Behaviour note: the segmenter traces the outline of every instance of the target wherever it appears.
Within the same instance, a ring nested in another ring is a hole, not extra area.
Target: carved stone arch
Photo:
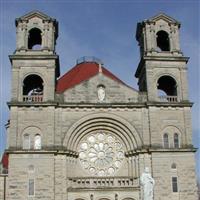
[[[126,147],[126,150],[132,150],[142,146],[142,141],[140,137],[140,136],[136,130],[129,122],[122,118],[118,116],[113,114],[103,113],[94,113],[96,114],[91,114],[84,117],[79,120],[72,125],[67,132],[64,138],[63,142],[63,146],[70,150],[76,151],[79,143],[82,138],[86,135],[90,133],[95,130],[102,130],[100,129],[108,130],[112,131],[117,137],[121,139]]]
[[[43,32],[43,28],[37,25],[38,26],[34,26],[28,27],[27,34],[27,48],[30,50],[34,50],[33,46],[36,45],[40,45],[40,48],[35,50],[41,50],[42,48],[42,40],[43,40],[42,36]]]
[[[22,132],[21,136],[22,135],[27,131],[33,133],[34,130],[38,130],[38,134],[41,134],[42,136],[42,131],[41,130],[38,126],[32,125],[30,125],[22,129],[21,134]]]
[[[32,145],[33,146],[34,137],[38,134],[39,135],[42,137],[42,132],[40,128],[36,126],[27,126],[29,127],[25,127],[21,132],[21,137],[20,142],[21,140],[20,144],[21,142],[21,147],[25,146],[24,145],[24,137],[25,135],[29,135],[30,145],[30,149]]]
[[[173,74],[168,72],[166,72],[161,73],[157,73],[154,77],[154,88],[156,88],[158,92],[159,90],[164,92],[166,96],[180,96],[179,87],[179,81],[178,77],[177,77]],[[158,96],[160,96],[159,93]]]
[[[45,85],[45,80],[44,76],[37,72],[29,72],[24,75],[21,81],[21,93],[23,97],[23,101],[30,101],[27,98],[28,95],[44,95]]]
[[[166,51],[170,51],[171,47],[170,36],[170,34],[168,30],[161,29],[157,31],[156,34],[156,45],[158,49],[159,52]]]
[[[43,73],[42,75],[40,72],[31,71],[33,72],[30,72],[23,74],[23,76],[21,80],[21,87],[23,87],[23,83],[25,79],[26,78],[31,75],[36,75],[40,77],[42,79],[43,83],[43,85],[44,89],[47,82],[45,77]]]
[[[27,27],[27,31],[28,33],[31,29],[35,28],[40,29],[41,33],[43,29],[40,25],[28,25]]]
[[[86,200],[82,198],[81,198],[77,198],[74,200]]]
[[[162,130],[162,135],[166,133],[168,133],[169,139],[171,145],[171,147],[174,142],[174,134],[178,134],[179,145],[181,145],[181,143],[184,143],[183,130],[181,128],[174,125],[169,125],[165,126]]]
[[[23,82],[25,79],[27,77],[31,75],[36,75],[40,77],[43,81],[43,84],[45,87],[46,83],[46,79],[44,75],[38,72],[37,72],[31,71],[33,72],[29,72],[23,75],[21,82],[21,86],[23,86]]]
[[[169,76],[173,78],[175,80],[177,81],[175,82],[178,82],[178,78],[176,77],[174,73],[167,72],[163,72],[161,73],[159,72],[155,74],[154,77],[154,82],[157,82],[159,79],[160,78],[163,76]]]
[[[41,77],[44,83],[46,83],[46,81],[44,75],[39,72],[31,71],[33,72],[30,72],[23,74],[22,83],[23,85],[23,81],[27,76],[32,75],[37,75]]]
[[[98,200],[109,200],[111,199],[105,198],[101,198]]]
[[[123,199],[121,200],[135,200],[135,199],[128,197]]]
[[[176,74],[168,72],[163,72],[161,73],[159,72],[154,75],[153,85],[154,83],[154,88],[157,88],[158,81],[161,77],[168,76],[172,78],[176,81],[177,94],[179,94],[179,83],[180,81],[178,77],[174,75]]]
[[[110,198],[104,197],[103,198],[99,198],[96,200],[110,200]]]
[[[172,129],[176,131],[177,129],[178,133],[182,134],[183,133],[183,129],[180,127],[173,125],[165,125],[162,129],[163,131],[167,129]]]

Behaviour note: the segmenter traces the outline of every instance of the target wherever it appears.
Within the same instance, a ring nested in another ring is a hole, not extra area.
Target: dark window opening
[[[178,192],[178,186],[177,177],[172,177],[172,191],[174,192]]]
[[[28,186],[28,195],[30,196],[34,196],[35,192],[35,186],[34,179],[29,179]]]
[[[43,89],[43,81],[41,77],[37,75],[30,75],[26,77],[23,82],[23,95],[24,101],[38,101],[36,102],[42,101]]]
[[[164,148],[169,148],[169,141],[168,134],[166,132],[163,136],[163,142]]]
[[[41,48],[42,41],[41,34],[41,30],[37,28],[34,28],[29,31],[28,45],[28,49],[36,50],[40,50]]]
[[[157,87],[159,94],[163,94],[162,93],[167,95],[168,96],[177,96],[177,86],[176,82],[172,77],[168,76],[164,76],[160,77],[157,83]]]
[[[169,36],[167,32],[163,31],[159,31],[158,33],[157,31],[157,46],[159,49],[159,51],[170,51],[170,47]]]
[[[174,148],[179,148],[179,137],[177,133],[175,133],[174,136]]]
[[[174,162],[171,166],[172,169],[176,169],[176,164]]]

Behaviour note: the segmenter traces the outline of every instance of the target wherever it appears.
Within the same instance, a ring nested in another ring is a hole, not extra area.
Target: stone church
[[[189,59],[182,53],[179,42],[179,36],[180,22],[162,13],[137,24],[136,35],[140,50],[140,60],[134,76],[138,79],[138,90],[131,87],[117,77],[106,68],[101,60],[94,57],[85,57],[78,59],[75,66],[64,75],[60,76],[59,56],[55,52],[56,41],[58,37],[58,21],[38,11],[34,11],[16,19],[16,50],[9,58],[11,63],[12,73],[11,99],[8,103],[10,118],[7,125],[7,146],[2,161],[2,172],[0,176],[0,199],[9,200],[124,200],[141,200],[145,199],[141,176],[147,168],[154,181],[152,200],[198,200],[194,156],[196,150],[192,144],[191,110],[192,104],[188,98],[187,63]]]

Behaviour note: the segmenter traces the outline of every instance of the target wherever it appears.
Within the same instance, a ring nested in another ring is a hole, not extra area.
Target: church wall
[[[29,196],[28,200],[29,199],[35,198],[33,199],[41,199],[41,197],[45,200],[54,200],[54,156],[50,154],[10,154],[9,165],[8,190],[8,199],[11,200],[27,200],[28,194],[28,187],[29,179],[34,179],[35,187],[35,193],[33,196]],[[31,170],[30,166],[32,166]]]
[[[152,170],[153,168],[152,175],[155,180],[155,185],[154,192],[155,200],[161,200],[159,199],[166,200],[172,199],[175,200],[183,199],[192,200],[197,200],[196,182],[195,175],[194,154],[191,152],[170,152],[172,153],[164,152],[156,152],[152,153]],[[178,181],[178,192],[172,192],[172,177],[177,177]],[[176,165],[176,169],[172,169],[171,166],[174,162]]]
[[[0,199],[4,200],[4,194],[5,184],[4,186],[5,182],[5,181],[7,177],[4,175],[0,174]]]
[[[127,198],[129,200],[139,200],[139,198],[138,191],[131,191],[131,189],[122,191],[124,190],[119,191],[114,189],[112,190],[108,190],[101,192],[103,191],[93,190],[82,191],[70,192],[68,195],[68,199],[71,200],[75,200],[81,198],[88,200],[91,199],[91,195],[92,196],[94,200],[104,199],[105,198],[107,200],[107,197],[109,200],[112,199],[117,199],[122,200]]]
[[[150,107],[149,110],[150,121],[151,127],[150,125],[151,135],[151,142],[153,146],[158,147],[162,147],[163,145],[163,137],[164,133],[168,133],[169,135],[169,139],[170,147],[174,148],[173,147],[173,141],[174,133],[178,133],[179,134],[180,142],[180,146],[183,147],[187,146],[192,144],[191,137],[191,117],[190,108],[174,108],[166,107],[168,108],[160,107]]]
[[[28,133],[29,133],[29,128],[34,127],[38,130],[41,135],[42,141],[42,146],[47,146],[51,149],[54,145],[54,119],[55,111],[53,107],[34,107],[30,108],[22,107],[12,107],[11,109],[10,120],[11,124],[10,126],[9,143],[10,141],[9,147],[12,148],[22,149],[22,144],[23,134]],[[33,137],[39,132],[30,131],[30,134],[32,134],[31,146],[33,149]]]

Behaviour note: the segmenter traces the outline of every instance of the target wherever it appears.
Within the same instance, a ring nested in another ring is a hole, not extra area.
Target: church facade
[[[17,43],[15,52],[9,56],[12,67],[12,84],[11,99],[8,104],[10,111],[10,119],[7,125],[7,148],[4,155],[4,167],[6,172],[0,176],[2,190],[1,194],[4,199],[13,200],[141,200],[149,198],[143,192],[144,187],[141,183],[141,176],[147,168],[154,181],[151,200],[198,200],[194,156],[196,149],[192,146],[191,103],[188,98],[187,63],[189,58],[184,56],[180,49],[179,38],[180,23],[174,19],[164,14],[159,14],[147,20],[141,22],[137,24],[136,38],[139,44],[141,58],[135,76],[138,80],[139,90],[133,89],[105,68],[101,61],[95,58],[84,57],[78,60],[76,66],[60,77],[59,57],[55,51],[55,46],[58,35],[58,21],[38,11],[34,11],[16,19]]]

